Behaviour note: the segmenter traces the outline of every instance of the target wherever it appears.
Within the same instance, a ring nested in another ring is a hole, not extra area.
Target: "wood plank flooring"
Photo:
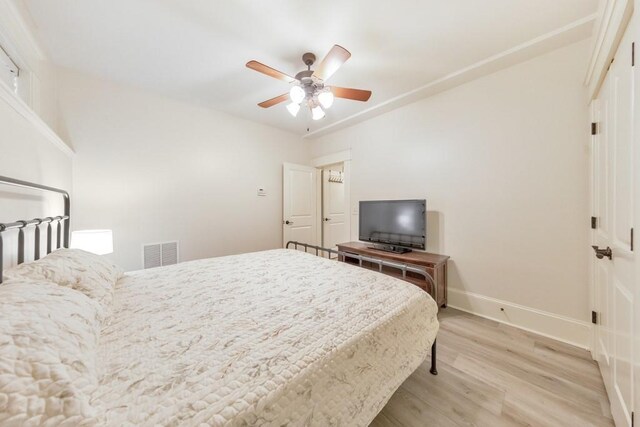
[[[438,377],[429,373],[430,357],[404,382],[372,423],[372,427],[411,426],[551,426],[556,427],[613,426],[607,397],[598,368],[587,351],[554,340],[452,309],[448,308],[440,311],[440,330],[438,336]]]

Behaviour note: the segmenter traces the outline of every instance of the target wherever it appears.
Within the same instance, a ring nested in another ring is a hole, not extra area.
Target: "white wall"
[[[141,247],[143,243],[179,240],[181,261],[277,247],[281,246],[282,162],[308,163],[308,146],[297,136],[222,113],[172,100],[144,91],[60,69],[60,124],[76,152],[74,167],[74,229],[109,228],[114,230],[114,260],[128,270],[141,268]],[[267,197],[257,197],[257,187],[267,188]]]
[[[450,255],[450,304],[559,337],[553,329],[560,323],[572,330],[559,333],[561,338],[584,346],[588,337],[587,316],[589,312],[587,279],[588,231],[588,116],[586,91],[582,84],[589,45],[584,41],[544,55],[311,142],[312,158],[347,149],[352,149],[352,209],[356,208],[359,200],[376,199],[426,198],[428,207],[428,250]],[[544,328],[535,326],[550,317],[557,321]],[[498,311],[502,303],[511,303],[506,312]],[[356,237],[358,221],[352,222]]]
[[[72,192],[72,152],[54,132],[57,118],[55,72],[33,38],[32,29],[20,16],[19,9],[12,1],[0,1],[0,43],[21,69],[20,86],[23,90],[18,97],[10,87],[0,81],[0,175],[65,189]],[[10,222],[20,219],[29,219],[46,216],[59,215],[63,213],[62,197],[0,184],[0,222]],[[3,233],[5,266],[14,264],[17,259],[17,232],[13,230]],[[32,228],[29,227],[25,241],[27,261],[32,258]],[[42,226],[43,249],[45,233]]]
[[[72,184],[72,158],[52,143],[33,122],[21,114],[8,99],[6,92],[1,92],[0,100],[0,175],[60,188],[70,191]],[[20,219],[30,219],[44,216],[61,215],[63,206],[61,196],[49,196],[45,193],[27,190],[0,184],[0,222],[10,222]],[[5,254],[7,265],[11,264],[17,259],[14,245],[15,232],[4,233],[6,239]]]

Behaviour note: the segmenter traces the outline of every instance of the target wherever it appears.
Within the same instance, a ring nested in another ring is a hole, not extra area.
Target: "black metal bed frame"
[[[410,264],[390,262],[382,259],[351,253],[323,247],[295,241],[288,241],[284,248],[289,249],[292,244],[296,250],[300,247],[304,247],[306,252],[310,249],[315,250],[315,256],[322,256],[324,253],[337,255],[340,259],[348,258],[358,260],[359,267],[363,267],[363,262],[367,262],[378,265],[378,271],[382,273],[383,267],[395,268],[402,271],[402,277],[406,279],[406,273],[411,272],[422,276],[430,284],[431,296],[437,302],[437,287],[433,278],[425,269],[415,265]],[[436,353],[436,340],[434,340],[431,349],[431,364],[430,373],[434,375],[438,375],[436,363],[437,358]]]
[[[2,233],[11,229],[18,229],[18,264],[23,263],[25,253],[24,232],[25,228],[33,226],[35,229],[34,236],[35,240],[34,251],[34,260],[40,259],[40,224],[47,224],[47,242],[46,253],[49,254],[52,250],[52,223],[56,222],[57,226],[56,233],[56,248],[58,249],[62,246],[68,249],[70,237],[70,197],[67,191],[60,189],[20,180],[2,176],[0,176],[0,184],[57,193],[61,194],[64,200],[64,214],[59,216],[52,217],[36,218],[29,220],[19,220],[7,223],[0,223],[0,284],[3,280],[3,238]]]
[[[58,249],[62,246],[68,249],[70,238],[70,196],[67,191],[60,189],[7,177],[0,176],[0,184],[57,193],[62,195],[64,202],[64,215],[52,217],[36,218],[29,220],[18,220],[7,223],[0,223],[0,284],[3,280],[3,232],[13,229],[18,229],[18,264],[22,264],[24,260],[25,247],[24,240],[24,228],[35,226],[34,239],[34,260],[38,260],[40,256],[40,225],[47,223],[47,254],[52,252],[52,223],[56,222],[57,226],[56,235],[56,248]],[[355,259],[359,261],[359,267],[364,262],[378,264],[380,273],[384,267],[400,269],[404,278],[406,278],[406,273],[411,272],[422,276],[430,283],[431,295],[437,302],[437,287],[431,275],[423,269],[414,265],[390,262],[385,260],[350,253],[294,241],[289,241],[286,245],[287,250],[291,244],[296,249],[300,246],[304,247],[306,253],[310,247],[319,256],[320,252],[337,255],[338,257]],[[430,371],[433,375],[437,375],[436,362],[436,340],[434,340],[431,350],[431,367]],[[62,243],[62,226],[64,226],[64,240]]]

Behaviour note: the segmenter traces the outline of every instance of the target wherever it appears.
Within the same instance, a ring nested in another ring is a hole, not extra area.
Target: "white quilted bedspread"
[[[107,425],[227,425],[231,426],[264,425],[365,426],[371,421],[397,388],[424,360],[437,332],[436,305],[428,295],[413,285],[375,272],[291,250],[273,250],[262,252],[189,262],[173,266],[127,274],[116,286],[112,320],[103,330],[99,347],[100,385],[91,402],[104,412]]]

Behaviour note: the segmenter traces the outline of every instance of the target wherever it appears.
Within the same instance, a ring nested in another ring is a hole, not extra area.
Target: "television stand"
[[[353,242],[341,243],[337,245],[338,249],[344,252],[373,257],[398,263],[407,264],[423,268],[432,276],[438,288],[438,305],[444,307],[447,303],[447,263],[449,256],[418,251],[413,251],[403,254],[375,249],[370,248],[371,243]],[[405,280],[415,285],[428,292],[430,289],[430,284],[425,280],[423,276],[408,272],[404,279],[401,273],[396,269],[384,267],[381,272],[385,274]],[[361,267],[372,269],[379,272],[379,265],[363,261]],[[338,256],[338,261],[359,265],[358,261],[352,258]]]
[[[372,246],[368,246],[369,249],[379,250],[382,251],[400,254],[409,253],[407,252],[412,252],[412,249],[407,248],[399,246],[380,244],[375,244]]]

